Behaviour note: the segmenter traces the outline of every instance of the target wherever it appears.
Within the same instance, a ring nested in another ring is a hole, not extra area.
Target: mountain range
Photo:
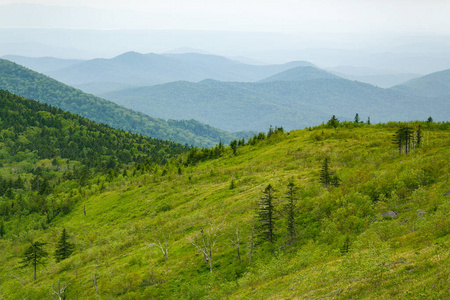
[[[365,118],[370,117],[373,122],[386,122],[390,120],[402,120],[427,119],[430,115],[437,120],[447,120],[450,102],[442,90],[438,97],[428,97],[408,87],[410,83],[390,89],[385,89],[355,81],[351,81],[312,67],[297,67],[264,79],[257,83],[225,82],[206,80],[198,83],[186,82],[176,82],[160,85],[130,89],[103,94],[102,96],[126,107],[162,118],[184,119],[188,116],[200,121],[225,130],[263,130],[270,125],[282,126],[288,129],[303,128],[312,124],[319,124],[334,115],[343,120],[352,120],[357,112]],[[430,77],[446,82],[447,73],[443,72]],[[422,87],[429,86],[425,82]],[[416,79],[413,83],[422,81]]]
[[[219,56],[193,53],[173,54],[157,54],[153,53],[143,54],[135,52],[128,52],[110,59],[96,59],[84,61],[64,60],[50,60],[46,58],[36,58],[32,59],[14,56],[5,57],[25,66],[36,70],[64,83],[81,89],[86,92],[98,94],[130,87],[145,86],[165,83],[182,80],[196,82],[207,79],[213,79],[223,81],[241,81],[248,82],[257,81],[280,72],[299,66],[312,66],[311,63],[300,61],[277,65],[250,65]],[[58,64],[62,66],[66,63],[65,67],[57,68]]]
[[[334,115],[343,120],[352,120],[355,114],[359,113],[364,119],[370,117],[373,122],[386,122],[390,120],[401,120],[426,119],[430,116],[437,120],[446,120],[449,103],[446,92],[449,75],[444,71],[431,74],[388,89],[342,78],[336,73],[327,72],[307,62],[293,62],[281,65],[250,65],[213,55],[192,53],[184,54],[142,54],[134,52],[128,52],[110,59],[96,59],[86,61],[12,57],[9,58],[31,65],[43,72],[87,90],[91,90],[101,97],[156,118],[179,120],[195,120],[228,131],[265,131],[271,125],[294,129],[324,122]],[[211,128],[209,137],[217,141],[229,141],[232,137],[223,133],[214,133]],[[352,69],[347,67],[349,71],[361,75],[373,70]],[[170,135],[171,140],[181,142],[187,139]],[[196,145],[212,145],[197,140]],[[186,121],[182,121],[181,128],[187,129]],[[34,95],[22,94],[31,99]],[[199,126],[190,123],[191,128]],[[120,128],[131,128],[124,126],[114,126]],[[240,136],[249,136],[242,132]]]
[[[125,108],[114,103],[86,93],[66,85],[44,75],[38,73],[6,60],[0,59],[0,88],[24,97],[42,102],[82,116],[99,123],[103,123],[112,127],[146,135],[155,138],[175,141],[184,144],[210,147],[222,141],[228,142],[236,138],[247,137],[253,133],[232,134],[200,123],[191,119],[175,120],[168,121],[151,117]]]

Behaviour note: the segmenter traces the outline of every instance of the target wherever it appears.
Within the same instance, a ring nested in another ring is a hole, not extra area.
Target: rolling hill
[[[182,80],[196,82],[206,79],[214,79],[224,81],[256,81],[297,66],[313,66],[307,62],[292,62],[280,65],[270,65],[264,66],[250,65],[231,60],[220,56],[193,53],[181,54],[156,54],[152,53],[144,54],[133,52],[128,52],[110,59],[96,59],[82,62],[58,70],[47,72],[45,74],[67,84],[97,95],[102,92],[118,90],[127,87],[145,86],[165,83]]]
[[[449,102],[450,100],[450,69],[437,72],[433,73],[417,78],[411,80],[407,82],[393,87],[392,89],[399,91],[406,94],[420,96],[429,98],[430,97],[446,97]]]
[[[90,171],[105,168],[111,160],[116,164],[125,165],[131,163],[141,163],[148,159],[153,162],[164,163],[171,158],[188,151],[189,147],[173,142],[160,140],[112,128],[106,125],[92,122],[87,119],[52,106],[12,94],[6,91],[0,90],[0,130],[2,137],[2,165],[13,165],[19,160],[23,164],[25,160],[32,161],[46,159],[65,159],[82,162]]]
[[[450,102],[445,98],[434,99],[408,95],[395,90],[378,88],[371,85],[339,78],[294,81],[274,81],[254,83],[223,82],[207,80],[198,83],[176,82],[155,86],[130,89],[104,94],[103,97],[126,107],[162,118],[181,119],[192,118],[227,131],[246,130],[265,131],[270,125],[282,126],[287,130],[302,128],[315,124],[319,124],[333,115],[343,120],[352,120],[357,112],[365,121],[369,116],[373,122],[384,122],[394,119],[403,121],[417,119],[426,120],[430,115],[436,120],[448,120],[448,111],[450,111]]]
[[[300,81],[318,79],[335,79],[339,78],[339,77],[328,72],[314,67],[307,66],[305,67],[295,67],[269,77],[261,80],[259,82],[285,81]]]
[[[0,250],[0,297],[6,299],[45,299],[58,294],[69,299],[361,299],[445,299],[449,298],[450,254],[450,200],[448,182],[450,139],[449,123],[442,124],[419,122],[404,124],[391,122],[372,126],[364,124],[338,124],[336,129],[324,125],[300,131],[272,133],[269,137],[262,135],[238,147],[235,155],[230,147],[222,149],[220,157],[189,165],[188,160],[198,149],[160,167],[146,162],[122,171],[116,177],[100,174],[87,178],[83,186],[62,176],[66,163],[54,165],[44,160],[39,172],[58,174],[61,180],[49,194],[40,195],[26,185],[0,200]],[[399,154],[392,143],[392,137],[406,124],[414,131],[421,127],[424,138],[409,154]],[[20,267],[24,254],[30,247],[30,241],[43,243],[42,249],[48,252],[45,265],[37,265],[37,279],[33,281],[33,267]],[[261,218],[269,184],[273,189],[274,229],[275,237],[271,244],[265,237]],[[67,241],[75,245],[75,251],[59,262],[53,257],[64,229],[67,234]],[[337,186],[325,186],[319,180],[326,158],[329,167],[339,179]],[[291,198],[294,204],[293,214],[294,238],[291,244],[288,215]],[[71,210],[65,210],[64,203],[70,203]],[[61,212],[51,210],[61,207]]]
[[[55,80],[6,60],[0,60],[0,88],[24,97],[42,102],[82,116],[99,123],[103,123],[112,127],[146,135],[154,138],[175,141],[184,144],[210,147],[222,141],[226,142],[250,134],[244,133],[236,135],[193,121],[166,121],[127,109],[114,103],[91,95],[61,83]]]
[[[50,57],[31,57],[12,55],[6,55],[1,58],[7,60],[14,62],[18,64],[26,67],[34,71],[41,73],[45,73],[65,68],[82,62],[82,60],[72,59],[62,59]]]

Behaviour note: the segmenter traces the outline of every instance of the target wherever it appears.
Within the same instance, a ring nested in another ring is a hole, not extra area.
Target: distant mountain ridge
[[[424,120],[431,116],[436,120],[447,120],[450,109],[450,100],[443,98],[427,98],[406,94],[394,89],[383,89],[364,83],[338,78],[323,78],[295,81],[285,76],[289,71],[277,77],[287,79],[283,81],[273,81],[253,83],[225,82],[206,80],[198,83],[184,82],[176,82],[160,85],[130,89],[104,94],[105,98],[130,108],[164,118],[183,119],[189,117],[227,131],[246,130],[263,130],[271,125],[284,127],[289,130],[320,124],[334,115],[343,120],[352,120],[357,112],[364,122],[369,116],[373,122],[387,122],[391,120]]]
[[[249,65],[220,56],[194,53],[170,54],[157,54],[153,53],[143,54],[135,52],[128,52],[110,59],[96,59],[84,61],[56,70],[47,71],[43,73],[64,83],[81,89],[87,92],[97,94],[127,88],[160,84],[176,81],[185,81],[196,82],[207,79],[211,79],[223,81],[236,81],[251,82],[260,80],[283,71],[300,66],[314,66],[309,62],[299,61],[276,65]],[[24,59],[17,59],[18,63],[23,63],[27,67],[32,68],[32,64]]]
[[[339,77],[326,71],[319,69],[315,67],[307,66],[302,66],[300,67],[295,67],[269,77],[261,80],[259,82],[283,81],[298,81],[318,79],[335,79],[339,78]]]
[[[448,97],[450,103],[450,69],[445,70],[433,73],[417,78],[411,80],[405,83],[396,86],[392,88],[403,93],[412,95],[416,95],[426,97]]]
[[[209,147],[216,145],[221,141],[226,142],[252,133],[240,133],[243,135],[237,135],[205,125],[193,120],[189,121],[167,121],[151,117],[147,115],[127,109],[109,101],[88,94],[59,82],[46,76],[30,70],[9,61],[0,59],[0,88],[21,96],[39,101],[85,117],[98,123],[106,124],[112,127],[146,135],[154,138],[174,141],[185,144]]]
[[[1,58],[11,61],[35,71],[41,73],[45,73],[61,69],[83,62],[83,60],[73,59],[63,59],[51,57],[30,57],[14,55],[6,55]]]

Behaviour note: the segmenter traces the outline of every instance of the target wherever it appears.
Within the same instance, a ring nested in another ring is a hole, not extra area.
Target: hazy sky
[[[28,28],[32,27],[57,28],[120,29],[175,29],[198,30],[223,30],[298,33],[305,32],[359,32],[432,33],[450,33],[450,1],[446,0],[281,0],[274,1],[260,0],[101,0],[44,0],[26,1],[0,0],[0,28]],[[29,8],[29,6],[18,6],[19,2],[46,5],[44,8]]]

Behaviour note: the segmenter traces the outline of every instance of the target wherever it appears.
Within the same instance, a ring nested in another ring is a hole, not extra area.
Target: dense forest
[[[1,199],[0,246],[4,254],[0,258],[0,295],[5,299],[43,299],[51,295],[79,299],[191,299],[254,298],[263,299],[312,298],[447,299],[450,295],[448,282],[450,257],[449,175],[450,123],[420,122],[376,124],[361,122],[357,115],[354,122],[341,122],[335,116],[320,126],[288,132],[280,128],[272,128],[247,140],[233,140],[230,145],[220,144],[213,148],[194,148],[162,165],[146,161],[121,169],[112,177],[108,172],[93,174],[81,185],[75,180],[61,178],[60,184],[41,195],[35,190],[30,198],[20,188],[15,195],[2,195]],[[19,212],[4,214],[28,203],[37,208],[31,213]],[[59,214],[52,204],[71,203],[69,210],[63,205]],[[2,166],[3,175],[12,174],[13,169]],[[52,162],[44,158],[43,162],[52,172]],[[58,159],[61,173],[66,165]],[[40,261],[29,257],[35,252]]]
[[[110,179],[134,165],[146,162],[153,164],[163,165],[173,158],[190,150],[190,147],[173,142],[154,139],[141,135],[115,129],[103,124],[98,124],[80,116],[65,112],[58,108],[14,95],[0,89],[0,196],[4,197],[4,201],[0,201],[0,215],[7,216],[20,212],[25,215],[34,212],[47,213],[47,207],[40,207],[50,193],[64,182],[73,181],[72,188],[85,186],[91,178],[100,174],[108,174]],[[64,205],[61,204],[55,211],[60,211]],[[58,213],[52,212],[52,218]]]
[[[446,120],[450,105],[447,97],[425,98],[422,93],[414,94],[398,89],[383,89],[364,83],[335,77],[328,73],[328,77],[318,71],[322,77],[317,77],[301,68],[299,73],[298,68],[293,70],[294,74],[287,72],[278,77],[279,81],[272,81],[252,83],[246,82],[223,82],[212,80],[206,80],[196,83],[181,81],[146,87],[139,87],[102,94],[104,98],[134,110],[149,114],[156,117],[171,119],[182,119],[191,118],[218,128],[234,132],[240,130],[266,131],[269,125],[281,124],[287,130],[303,128],[320,124],[334,114],[340,119],[350,121],[356,112],[370,112],[370,116],[374,122],[378,123],[392,120],[405,121],[417,119],[426,119],[430,114],[438,121]]]
[[[227,143],[236,138],[246,137],[249,133],[234,134],[192,121],[179,121],[173,120],[169,122],[127,109],[114,103],[83,92],[43,75],[6,60],[0,59],[0,88],[29,99],[33,99],[62,109],[80,115],[98,123],[106,124],[112,127],[138,133],[155,138],[175,141],[184,144],[199,146],[211,147],[222,141]],[[195,132],[190,130],[195,122]]]

